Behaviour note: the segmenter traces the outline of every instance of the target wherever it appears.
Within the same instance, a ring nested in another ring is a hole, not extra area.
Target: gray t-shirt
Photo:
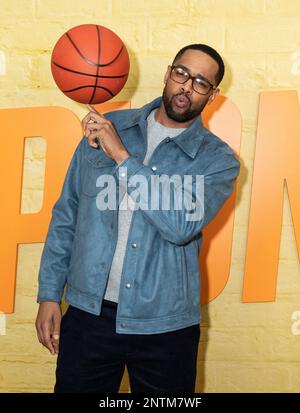
[[[134,209],[134,200],[131,198],[126,191],[120,203],[118,214],[118,239],[109,275],[108,282],[104,298],[110,301],[118,302],[119,290],[121,276],[126,249],[129,230]],[[147,165],[150,158],[154,150],[161,141],[167,137],[173,138],[183,132],[186,128],[168,128],[159,123],[155,119],[155,113],[157,109],[154,109],[149,115],[147,119],[147,152],[143,164]]]

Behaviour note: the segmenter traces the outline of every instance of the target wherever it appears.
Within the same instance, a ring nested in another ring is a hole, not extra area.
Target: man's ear
[[[220,90],[218,87],[217,89],[215,89],[213,93],[210,96],[207,102],[207,104],[208,104],[212,103],[218,94],[219,94]]]
[[[169,64],[166,72],[164,76],[164,83],[165,85],[170,75],[171,70],[171,66]]]

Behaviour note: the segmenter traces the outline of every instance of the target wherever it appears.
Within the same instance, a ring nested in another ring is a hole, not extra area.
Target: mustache
[[[172,99],[178,97],[178,96],[182,96],[186,98],[191,105],[191,102],[189,97],[186,93],[182,92],[180,92],[180,93],[173,95]]]

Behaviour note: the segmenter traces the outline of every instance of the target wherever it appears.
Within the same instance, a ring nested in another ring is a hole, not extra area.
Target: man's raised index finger
[[[100,114],[94,107],[95,106],[93,106],[89,104],[87,104],[88,109],[93,112]]]

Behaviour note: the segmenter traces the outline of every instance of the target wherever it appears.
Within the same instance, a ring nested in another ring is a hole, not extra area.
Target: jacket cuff
[[[40,285],[39,288],[38,292],[37,301],[39,303],[45,301],[53,301],[59,303],[57,304],[61,304],[61,299],[63,294],[63,290],[59,290],[56,288],[52,286],[46,285]]]
[[[129,180],[131,176],[136,174],[138,171],[144,167],[144,165],[141,160],[137,155],[131,155],[119,164],[116,168],[114,172],[114,174],[117,180],[121,183],[123,183]]]

